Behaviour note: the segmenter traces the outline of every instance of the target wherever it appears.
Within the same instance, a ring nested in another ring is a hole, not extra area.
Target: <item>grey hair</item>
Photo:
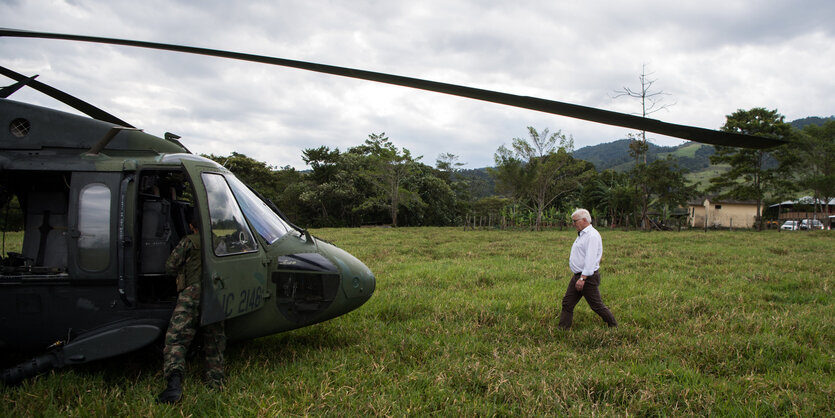
[[[584,219],[591,223],[591,217],[589,211],[585,209],[579,208],[578,208],[571,214],[572,220],[577,215],[580,219]]]

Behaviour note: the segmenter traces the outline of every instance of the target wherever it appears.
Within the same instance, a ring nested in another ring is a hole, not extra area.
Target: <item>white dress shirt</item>
[[[599,265],[602,255],[602,239],[598,231],[589,224],[587,227],[580,231],[572,247],[569,260],[569,267],[573,273],[579,273],[587,277],[592,275],[599,269]]]

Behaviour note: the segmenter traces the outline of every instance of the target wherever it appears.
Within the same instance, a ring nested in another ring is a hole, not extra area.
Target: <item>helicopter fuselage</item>
[[[173,278],[165,272],[164,264],[173,247],[189,232],[187,218],[193,218],[202,240],[203,266],[201,324],[226,321],[227,337],[232,341],[268,335],[316,323],[347,313],[368,301],[375,288],[375,277],[364,264],[346,252],[294,226],[275,207],[216,162],[189,153],[176,139],[155,137],[138,130],[37,106],[0,98],[0,121],[6,129],[0,132],[0,195],[8,216],[9,207],[19,208],[24,234],[21,253],[4,254],[0,274],[0,350],[44,350],[52,346],[54,366],[81,363],[133,351],[157,340],[163,335],[177,296]]]

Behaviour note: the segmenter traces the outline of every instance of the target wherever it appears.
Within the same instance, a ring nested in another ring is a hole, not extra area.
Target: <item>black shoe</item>
[[[157,403],[174,404],[180,400],[182,392],[182,374],[179,372],[174,372],[168,379],[168,383],[166,389],[159,394],[157,399]]]

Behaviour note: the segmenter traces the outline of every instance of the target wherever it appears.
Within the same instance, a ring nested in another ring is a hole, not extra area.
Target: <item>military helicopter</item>
[[[16,198],[25,219],[22,252],[3,254],[0,263],[0,351],[43,352],[35,358],[2,371],[2,381],[10,385],[53,368],[80,364],[132,352],[158,341],[165,332],[176,298],[174,279],[165,275],[164,264],[173,247],[186,232],[191,219],[200,227],[204,267],[201,325],[226,320],[228,341],[249,339],[290,330],[331,319],[360,307],[375,291],[375,277],[368,267],[350,254],[294,225],[277,207],[216,162],[190,153],[175,134],[166,133],[163,138],[150,135],[101,109],[25,75],[0,66],[0,72],[16,82],[0,91],[0,172],[0,201],[5,208]],[[652,132],[717,145],[763,148],[779,145],[782,141],[680,125],[577,105],[381,73],[278,58],[186,46],[99,37],[0,29],[0,36],[66,40],[140,47],[258,62],[438,92]],[[75,108],[82,116],[11,100],[7,97],[24,87],[35,89]]]

